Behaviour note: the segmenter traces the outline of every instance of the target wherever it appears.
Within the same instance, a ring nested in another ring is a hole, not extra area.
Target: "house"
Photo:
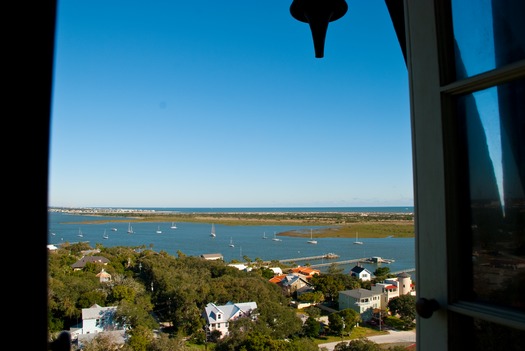
[[[285,296],[292,296],[296,291],[300,290],[304,287],[309,285],[307,277],[301,274],[282,274],[284,275],[279,275],[269,280],[269,281],[274,283],[280,286]]]
[[[125,328],[119,325],[115,321],[115,314],[118,306],[101,307],[96,303],[89,308],[82,309],[82,323],[80,328],[71,328],[70,332],[73,340],[76,340],[79,346],[90,341],[100,333],[107,333],[117,344],[123,344],[125,339]]]
[[[227,304],[218,306],[213,303],[208,303],[205,308],[203,315],[206,321],[206,333],[208,340],[214,331],[220,331],[220,339],[228,335],[229,335],[229,324],[234,321],[240,318],[247,318],[256,319],[255,311],[257,308],[256,302],[250,302],[238,303],[228,302]]]
[[[415,295],[414,286],[412,283],[411,276],[405,272],[402,272],[394,278],[389,278],[380,283],[377,283],[371,286],[371,290],[382,294],[381,304],[380,308],[384,310],[387,306],[389,301],[393,298],[403,295],[408,294]]]
[[[82,309],[82,323],[80,328],[75,329],[74,334],[80,335],[83,334],[95,334],[103,331],[107,331],[121,329],[125,328],[119,328],[114,319],[115,314],[117,309],[117,306],[102,307],[97,304],[95,304],[90,307]]]
[[[100,256],[85,256],[70,266],[75,270],[82,270],[85,266],[88,263],[101,264],[106,265],[110,262],[106,257]]]
[[[351,309],[359,313],[364,321],[370,320],[373,316],[373,309],[380,309],[381,303],[382,293],[365,289],[360,288],[356,289],[341,291],[339,293],[339,310],[347,309]]]
[[[200,257],[206,260],[223,260],[223,255],[219,253],[215,253],[211,254],[201,254],[201,256]]]
[[[350,270],[350,275],[359,279],[363,281],[370,281],[372,276],[372,273],[368,270],[365,268],[358,265],[357,265]]]
[[[310,267],[301,266],[297,266],[299,267],[292,268],[291,272],[304,275],[308,280],[315,275],[319,275],[320,274],[320,270],[314,269]]]
[[[268,269],[272,270],[274,274],[278,275],[283,274],[283,272],[281,268],[279,267],[269,267]]]
[[[111,282],[112,278],[112,276],[103,269],[102,268],[101,272],[96,275],[96,277],[98,277],[101,283],[110,282]]]

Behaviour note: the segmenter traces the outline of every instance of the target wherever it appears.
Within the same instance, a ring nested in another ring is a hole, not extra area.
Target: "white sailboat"
[[[163,232],[160,230],[160,226],[158,226],[158,230],[157,228],[156,233],[159,234]]]
[[[358,232],[356,232],[356,239],[354,243],[354,244],[361,245],[363,244],[363,242],[358,240]]]
[[[276,237],[276,233],[274,231],[274,238],[271,240],[276,241],[283,241],[281,239]]]
[[[234,246],[232,239],[233,238],[230,238],[230,242],[229,246],[233,248]]]
[[[128,227],[127,233],[130,234],[134,233],[131,223],[130,224],[129,222]]]
[[[80,228],[79,227],[79,232],[77,236],[79,237],[83,237],[83,234]]]
[[[306,241],[310,244],[316,244],[318,243],[316,239],[315,241],[313,238],[312,228],[311,231],[311,236],[310,240]]]
[[[109,239],[109,237],[106,233],[106,230],[104,230],[103,238],[105,239]]]
[[[175,223],[173,221],[170,227],[172,229],[177,229],[177,227]]]
[[[216,237],[215,228],[214,224],[212,224],[212,226],[210,236],[212,237]]]
[[[266,239],[268,238],[265,233],[264,231],[263,235],[264,236],[261,238]]]

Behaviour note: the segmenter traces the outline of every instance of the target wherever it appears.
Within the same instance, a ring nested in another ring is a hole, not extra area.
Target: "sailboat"
[[[160,230],[160,226],[158,226],[158,230],[157,228],[156,233],[159,234],[163,232]]]
[[[177,227],[175,223],[173,221],[170,227],[172,229],[177,229]]]
[[[80,228],[79,227],[79,232],[77,236],[79,237],[83,237],[83,234]]]
[[[265,233],[264,231],[263,235],[264,236],[261,238],[266,239],[268,238]]]
[[[279,238],[277,238],[275,232],[274,233],[274,238],[271,240],[276,241],[283,241]]]
[[[106,230],[104,230],[103,238],[105,239],[109,239],[109,237],[106,233]]]
[[[213,223],[212,226],[210,236],[212,237],[216,237],[215,228]]]
[[[356,232],[356,239],[354,243],[352,244],[362,245],[363,243],[363,242],[358,240],[358,232]]]
[[[127,233],[130,234],[134,233],[133,229],[131,225],[131,222],[130,224],[129,222],[128,227]]]
[[[311,231],[311,236],[310,240],[306,241],[310,244],[316,244],[318,243],[317,240],[313,240],[312,228]]]
[[[234,246],[232,239],[233,238],[230,238],[230,242],[229,246],[233,248]]]

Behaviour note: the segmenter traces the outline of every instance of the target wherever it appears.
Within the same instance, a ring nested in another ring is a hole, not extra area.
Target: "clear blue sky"
[[[290,17],[288,0],[218,1],[138,1],[64,0],[58,2],[57,36],[52,113],[49,206],[171,207],[409,206],[413,205],[411,138],[407,70],[384,1],[347,1],[349,9],[345,16],[329,25],[323,59],[315,58],[309,26]]]

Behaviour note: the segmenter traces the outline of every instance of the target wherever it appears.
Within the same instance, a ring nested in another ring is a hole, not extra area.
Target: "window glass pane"
[[[457,79],[468,77],[514,62],[525,59],[525,20],[525,1],[493,0],[479,0],[475,2],[460,0],[452,0],[452,10],[453,30],[455,42],[456,74]]]
[[[525,339],[525,331],[504,326],[475,318],[453,314],[454,322],[454,327],[461,332],[454,336],[458,339],[451,339],[452,346],[457,345],[465,345],[465,340],[469,340],[469,350],[484,351],[504,350],[507,351],[519,351],[523,350],[523,342]]]
[[[525,312],[525,195],[525,98],[525,79],[476,92],[458,98],[457,104],[461,135],[462,152],[467,160],[465,179],[464,184],[468,184],[468,212],[463,217],[468,219],[470,227],[470,243],[472,255],[472,267],[460,267],[464,277],[472,275],[472,282],[461,298],[513,308]]]

